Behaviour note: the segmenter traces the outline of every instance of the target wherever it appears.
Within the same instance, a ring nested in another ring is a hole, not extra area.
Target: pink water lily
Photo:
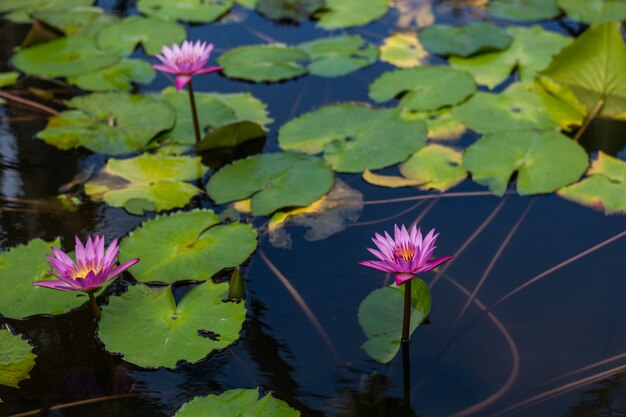
[[[379,250],[367,248],[379,260],[358,262],[359,264],[382,271],[394,273],[395,282],[398,286],[420,274],[431,270],[452,258],[452,255],[431,260],[435,248],[434,244],[438,236],[433,228],[424,238],[416,225],[412,226],[410,232],[403,225],[401,229],[396,225],[394,229],[394,239],[386,231],[384,237],[377,233],[372,240]]]
[[[50,265],[52,269],[50,273],[58,279],[56,280],[39,281],[32,283],[35,285],[65,291],[80,291],[91,293],[96,290],[106,282],[113,279],[131,266],[139,262],[139,257],[116,267],[116,260],[119,250],[116,238],[105,251],[105,238],[97,236],[93,238],[89,236],[85,245],[76,236],[75,254],[76,262],[67,254],[55,247],[51,248],[54,256],[48,255]]]
[[[176,75],[176,88],[178,91],[191,81],[192,76],[220,71],[223,67],[215,66],[205,66],[209,59],[213,48],[213,44],[197,41],[195,43],[185,40],[181,46],[175,44],[170,48],[164,45],[162,49],[162,54],[155,55],[161,62],[161,64],[154,64],[153,68],[160,71]]]

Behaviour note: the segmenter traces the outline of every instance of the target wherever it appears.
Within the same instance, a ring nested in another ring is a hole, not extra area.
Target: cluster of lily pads
[[[494,18],[518,21],[550,19],[565,13],[573,20],[593,24],[575,39],[537,25],[502,28],[488,21],[460,26],[432,25],[416,33],[397,33],[376,46],[358,35],[335,36],[294,45],[272,44],[242,46],[223,53],[218,59],[225,77],[271,83],[311,74],[324,77],[343,76],[380,60],[395,66],[370,83],[368,93],[373,103],[338,103],[303,114],[284,124],[277,133],[281,152],[256,154],[211,172],[198,154],[237,145],[265,134],[272,120],[264,103],[248,93],[195,93],[201,128],[207,134],[197,146],[186,94],[170,88],[149,94],[129,94],[134,84],[149,84],[156,74],[147,60],[129,57],[139,46],[149,56],[187,36],[183,22],[204,23],[220,20],[236,3],[277,19],[315,18],[324,30],[367,24],[388,12],[388,0],[291,1],[297,6],[281,9],[264,0],[207,2],[187,0],[138,0],[139,15],[119,18],[93,6],[91,0],[7,0],[0,4],[0,14],[18,23],[34,22],[29,42],[10,59],[13,66],[22,73],[41,78],[60,78],[90,93],[66,101],[67,110],[51,118],[37,138],[62,150],[80,147],[111,156],[102,170],[83,185],[86,197],[135,213],[170,211],[192,205],[193,198],[204,191],[217,206],[232,204],[220,214],[205,208],[161,214],[143,223],[120,242],[120,262],[143,259],[129,270],[137,282],[120,295],[108,297],[96,334],[107,350],[138,366],[176,368],[181,360],[194,363],[238,340],[246,314],[245,304],[228,300],[228,283],[211,280],[219,272],[240,266],[257,250],[257,228],[221,215],[232,209],[245,215],[270,217],[269,233],[304,213],[319,215],[345,201],[346,187],[334,173],[360,174],[367,183],[388,187],[412,187],[444,193],[468,177],[502,196],[511,185],[522,195],[552,193],[611,214],[626,214],[626,162],[600,152],[594,161],[568,132],[583,131],[596,116],[622,120],[626,115],[626,49],[617,20],[626,19],[626,4],[619,2],[578,0],[490,1],[486,11]],[[61,243],[35,240],[0,254],[0,315],[12,319],[62,314],[85,304],[87,298],[70,293],[53,294],[31,283],[49,278],[46,254]],[[376,360],[386,364],[398,351],[402,311],[380,310],[385,305],[401,306],[402,291],[395,286],[375,290],[361,305],[358,318],[368,339],[363,348]],[[206,407],[225,411],[221,415],[251,415],[294,416],[300,414],[270,395],[260,397],[258,390],[236,390],[195,399],[184,405],[176,415],[182,417]],[[28,341],[2,330],[0,334],[0,384],[17,387],[36,363]],[[415,285],[411,332],[431,310],[428,286]],[[181,281],[199,281],[176,303],[171,284]],[[467,129],[481,136],[465,150],[453,145]],[[1,74],[0,85],[9,86],[18,81],[18,73]],[[374,171],[398,166],[399,176]]]

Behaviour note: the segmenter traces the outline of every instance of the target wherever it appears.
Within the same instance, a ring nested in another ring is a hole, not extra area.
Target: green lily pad
[[[64,112],[50,119],[45,130],[38,133],[37,137],[52,145],[64,150],[81,146],[96,152],[116,155],[128,153],[144,148],[159,132],[169,129],[174,125],[175,117],[174,111],[168,104],[157,101],[149,97],[124,93],[96,93],[91,95],[76,97],[66,103],[70,108],[78,109]]]
[[[341,104],[326,107],[303,115],[287,123],[280,129],[278,137],[279,146],[285,150],[294,150],[311,154],[324,153],[324,158],[337,172],[361,172],[367,169],[373,170],[383,168],[403,161],[425,144],[427,138],[426,127],[423,121],[404,112],[393,109],[379,110],[355,104]],[[393,146],[389,145],[390,138],[393,138]]]
[[[157,18],[149,18],[137,16],[130,16],[120,21],[110,25],[98,34],[97,43],[101,48],[126,55],[131,54],[140,43],[148,55],[154,55],[160,53],[164,45],[170,46],[173,44],[178,44],[186,38],[186,31],[184,27],[172,21],[167,21]]]
[[[398,106],[413,111],[428,111],[454,105],[466,99],[476,92],[476,86],[471,76],[467,73],[443,66],[431,66],[396,70],[384,73],[369,85],[369,96],[374,102],[381,103],[391,100],[398,96],[402,96]]]
[[[224,68],[223,72],[227,77],[247,80],[257,82],[274,82],[297,77],[307,73],[307,69],[300,64],[309,60],[308,54],[296,48],[280,44],[272,44],[270,45],[257,45],[245,46],[232,49],[221,55],[218,60],[218,64]]]
[[[122,59],[119,63],[107,68],[87,74],[67,78],[69,82],[84,90],[95,91],[127,91],[132,89],[132,83],[149,84],[156,77],[156,72],[149,63],[143,60],[135,59]]]
[[[35,365],[35,358],[37,357],[32,351],[32,347],[27,340],[18,335],[13,335],[8,331],[4,329],[0,329],[0,385],[18,388],[21,381],[29,378],[29,374]]]
[[[246,313],[245,303],[225,302],[228,291],[228,283],[215,284],[209,280],[188,291],[177,304],[172,293],[170,286],[153,288],[140,284],[130,287],[127,292],[119,296],[109,298],[109,304],[103,307],[99,324],[98,337],[109,352],[122,354],[124,360],[144,368],[175,368],[180,360],[184,360],[193,363],[200,361],[215,350],[224,349],[238,339]]]
[[[403,323],[403,312],[405,284],[398,287],[394,285],[374,290],[362,302],[359,308],[358,315],[359,323],[368,339],[362,346],[370,357],[381,363],[387,363],[393,359],[399,350]],[[411,335],[428,315],[431,309],[431,295],[428,285],[418,278],[414,278],[411,282],[411,300],[410,333]]]
[[[558,195],[567,199],[592,208],[598,209],[604,212],[608,215],[621,214],[626,214],[626,162],[610,156],[599,151],[597,159],[592,164],[587,173],[587,177],[579,182],[563,188],[557,191]]]
[[[493,193],[499,196],[503,195],[513,174],[517,172],[516,188],[520,195],[549,193],[578,180],[588,167],[588,155],[581,146],[567,137],[555,131],[519,130],[515,131],[488,134],[468,148],[464,156],[464,165],[471,172],[473,181],[488,187]]]
[[[412,113],[412,117],[425,122],[428,130],[428,138],[437,141],[452,141],[460,138],[467,130],[464,124],[455,118],[449,108],[445,108],[429,112],[418,112]]]
[[[512,41],[512,37],[503,29],[492,23],[486,22],[477,22],[459,26],[439,24],[429,26],[420,31],[419,38],[425,49],[434,54],[443,55],[456,55],[465,57],[479,53],[489,52],[502,50],[508,47]]]
[[[234,6],[233,0],[139,0],[137,4],[138,11],[147,15],[169,20],[180,20],[195,23],[206,23],[215,21],[224,15]]]
[[[333,185],[333,173],[322,159],[302,154],[288,152],[284,153],[261,154],[237,161],[223,168],[211,177],[207,185],[207,193],[218,204],[245,199],[251,197],[252,215],[268,215],[279,209],[289,207],[308,206],[330,191]]]
[[[410,68],[422,65],[428,55],[422,44],[416,34],[406,33],[396,33],[384,39],[383,43],[380,47],[380,60],[391,64],[397,67],[406,68]]]
[[[153,203],[157,210],[168,210],[184,206],[201,190],[188,182],[202,177],[208,169],[201,165],[201,157],[191,157],[143,154],[129,159],[110,159],[104,168],[96,177],[85,184],[85,192],[95,201],[103,201],[114,207],[125,207],[130,200],[140,198]]]
[[[48,42],[38,44],[20,51],[13,56],[11,62],[18,70],[31,75],[53,78],[63,76],[71,76],[85,74],[113,65],[119,61],[120,57],[116,54],[98,49],[95,42],[94,38],[82,35],[65,37]]]
[[[238,223],[220,224],[217,215],[211,210],[195,210],[188,212],[181,212],[159,216],[142,224],[139,228],[133,230],[127,238],[122,241],[120,249],[120,261],[124,262],[138,257],[142,259],[141,265],[135,264],[130,270],[134,277],[141,282],[160,282],[171,283],[184,280],[207,280],[223,269],[239,266],[253,253],[257,245],[257,232],[251,225]]]
[[[532,82],[537,72],[546,68],[557,53],[564,47],[570,43],[572,39],[558,33],[545,30],[539,26],[530,27],[510,27],[506,30],[513,38],[511,45],[504,51],[488,53],[466,58],[452,56],[449,60],[452,67],[471,73],[479,84],[483,84],[492,89],[506,80],[514,69],[518,69],[522,82]]]
[[[541,74],[545,77],[570,89],[582,104],[586,106],[589,112],[602,100],[603,104],[600,115],[608,117],[622,117],[626,112],[626,46],[622,37],[619,23],[614,22],[593,26],[586,31],[570,45],[562,50],[554,59],[548,68]]]
[[[252,7],[256,6],[256,10],[261,14],[270,19],[282,21],[287,20],[297,22],[310,17],[325,4],[323,0],[258,0]]]
[[[453,187],[463,181],[467,176],[467,172],[463,165],[463,156],[461,152],[453,148],[431,144],[421,149],[413,155],[404,163],[399,166],[400,171],[405,178],[415,179],[421,181],[419,188],[425,190],[434,189],[443,192]]]
[[[249,8],[250,9],[254,8],[258,1],[259,0],[234,0],[236,4],[237,4],[245,8]]]
[[[196,417],[200,416],[205,417],[300,417],[300,412],[292,408],[286,403],[273,397],[272,394],[261,395],[258,389],[234,389],[225,392],[219,395],[210,395],[201,397],[197,397],[182,405],[175,413],[172,417]]]
[[[0,4],[0,14],[8,14],[4,17],[16,23],[30,23],[32,14],[40,11],[47,10],[63,11],[76,6],[89,6],[93,4],[95,0],[3,0]]]
[[[331,38],[320,39],[313,41],[299,44],[298,48],[306,52],[312,61],[308,67],[309,73],[325,77],[336,77],[345,75],[372,64],[376,61],[378,54],[378,48],[372,44],[368,44],[360,35],[345,35]]]
[[[487,13],[498,18],[524,22],[531,21],[552,19],[560,14],[560,10],[557,6],[557,0],[491,0],[487,7]]]
[[[365,25],[381,17],[386,14],[389,8],[387,0],[325,0],[324,12],[319,16],[318,26],[327,30],[332,30]]]
[[[5,87],[13,85],[17,82],[18,79],[20,74],[17,72],[3,72],[5,73],[0,73],[0,87]]]
[[[0,253],[0,314],[5,317],[20,319],[43,314],[49,315],[62,314],[78,307],[88,300],[86,295],[81,292],[74,292],[58,291],[33,285],[33,282],[43,280],[56,279],[49,274],[50,267],[46,255],[51,253],[50,246],[59,247],[60,243],[58,239],[53,242],[46,242],[40,239],[34,239],[27,244],[15,247],[6,252]]]
[[[558,6],[565,11],[569,18],[573,20],[589,24],[610,22],[611,21],[621,21],[626,20],[626,0],[558,0]]]
[[[266,129],[266,125],[274,121],[268,116],[267,105],[249,93],[233,93],[229,94],[211,93],[195,93],[195,97],[201,131],[205,132],[223,127],[234,123],[246,121],[255,123]],[[163,136],[180,144],[196,144],[188,94],[183,91],[177,91],[172,87],[168,87],[159,94],[152,95],[156,99],[164,100],[176,110],[176,123],[173,129]]]
[[[68,9],[60,9],[42,10],[34,13],[32,17],[62,32],[67,36],[84,35],[95,36],[105,27],[116,22],[119,17],[106,13],[101,7],[81,6]]]
[[[255,123],[246,121],[242,121],[227,125],[216,129],[204,137],[200,143],[196,147],[196,151],[204,151],[219,148],[232,148],[248,141],[265,137],[267,132],[259,125]]]

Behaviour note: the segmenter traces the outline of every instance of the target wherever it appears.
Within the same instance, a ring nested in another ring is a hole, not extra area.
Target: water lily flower
[[[452,258],[452,255],[435,259],[431,258],[436,247],[435,242],[438,236],[433,228],[424,238],[416,225],[411,226],[410,233],[403,224],[401,229],[394,225],[394,239],[386,231],[384,237],[377,233],[372,240],[379,250],[367,248],[379,260],[358,262],[359,264],[382,271],[394,273],[394,278],[397,285],[402,284],[414,278],[417,274],[426,272],[431,270]]]
[[[214,46],[205,42],[197,41],[195,43],[185,40],[181,46],[175,44],[170,48],[164,45],[162,49],[162,54],[155,55],[161,62],[161,64],[154,64],[153,68],[160,71],[176,75],[176,89],[179,90],[189,83],[194,75],[206,74],[222,70],[222,67],[216,66],[205,66],[210,57],[211,52]]]
[[[55,276],[57,280],[38,281],[33,283],[35,285],[65,291],[82,291],[91,294],[106,282],[111,280],[139,261],[139,257],[116,267],[116,260],[119,250],[116,238],[105,251],[105,238],[97,236],[93,238],[89,236],[85,245],[76,237],[75,253],[76,262],[67,254],[55,247],[51,248],[54,256],[48,255],[50,265],[52,269],[50,273]]]

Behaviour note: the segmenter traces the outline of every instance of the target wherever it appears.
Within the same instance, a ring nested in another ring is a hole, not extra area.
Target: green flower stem
[[[192,115],[193,122],[196,141],[196,145],[200,143],[201,139],[201,135],[197,110],[192,82],[191,79],[187,85],[187,88],[189,96]]]
[[[411,280],[409,280],[404,283],[404,310],[403,325],[401,341],[402,343],[409,342],[410,334],[411,297]]]
[[[100,320],[100,313],[96,300],[94,293],[95,292],[89,292],[88,294],[91,306],[96,320]]]

